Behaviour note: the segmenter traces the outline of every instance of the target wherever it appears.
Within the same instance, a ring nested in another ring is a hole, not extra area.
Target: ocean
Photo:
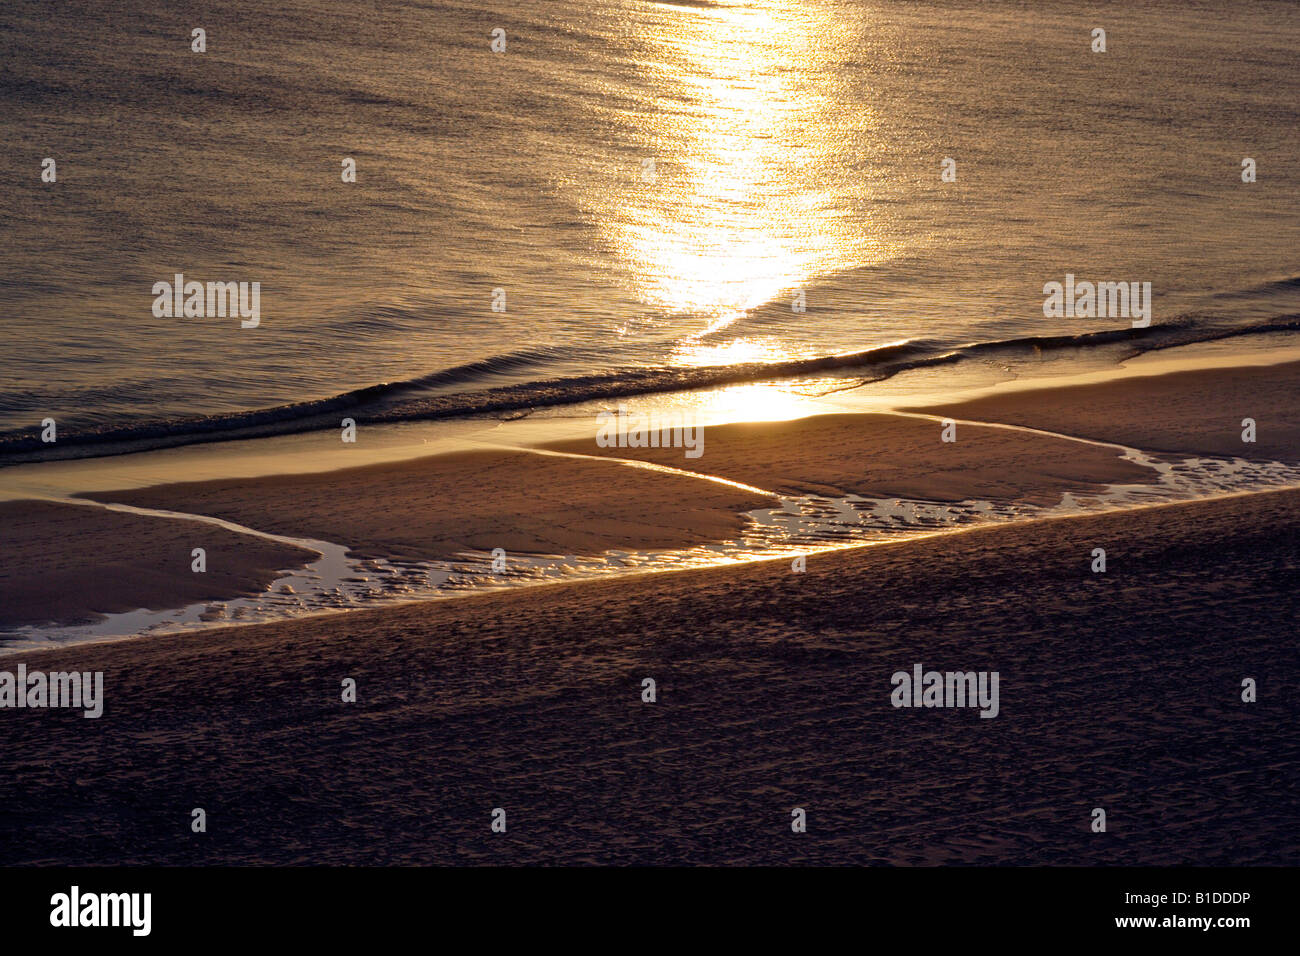
[[[862,389],[914,367],[1009,374],[1052,353],[1078,368],[1184,343],[1300,330],[1300,6],[1289,2],[1213,3],[883,2],[876,0],[471,3],[215,2],[196,9],[153,0],[59,5],[13,0],[0,7],[0,158],[6,185],[1,202],[0,463],[337,426],[341,410],[363,422],[519,415],[578,402],[787,376],[815,376]],[[1044,284],[1067,278],[1151,284],[1150,328],[1117,317],[1044,315]],[[179,273],[193,281],[260,283],[260,321],[154,314],[155,286]],[[40,441],[43,419],[58,421],[58,446]],[[42,181],[44,159],[55,160],[56,181]],[[1095,29],[1105,30],[1106,52],[1093,52]],[[1243,182],[1243,160],[1254,160],[1255,182]],[[204,30],[205,52],[192,50],[194,29]]]

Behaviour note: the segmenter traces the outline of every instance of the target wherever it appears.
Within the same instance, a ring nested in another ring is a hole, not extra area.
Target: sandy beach
[[[510,554],[597,555],[607,550],[680,548],[736,537],[747,523],[743,512],[775,504],[771,497],[714,482],[604,462],[511,451],[484,451],[435,456],[399,463],[301,475],[169,484],[94,496],[97,500],[221,519],[265,533],[345,544],[354,556],[417,560],[457,558],[465,553],[503,548]],[[220,601],[263,591],[277,578],[276,569],[298,568],[319,556],[314,552],[202,523],[112,512],[86,504],[16,501],[0,503],[6,531],[0,541],[0,630],[50,622],[73,625],[121,610],[178,608],[201,601]],[[192,573],[191,549],[203,546],[211,557],[206,574]]]
[[[1082,386],[1013,391],[967,402],[897,414],[826,414],[779,422],[749,422],[705,427],[701,457],[687,458],[681,448],[600,447],[593,438],[549,443],[541,455],[530,449],[482,449],[330,471],[172,483],[87,494],[94,501],[212,517],[264,533],[341,544],[356,558],[404,561],[455,560],[501,548],[510,556],[597,556],[610,551],[653,551],[704,546],[737,539],[751,522],[745,513],[778,505],[777,495],[859,496],[929,502],[1051,507],[1066,494],[1096,494],[1115,484],[1150,484],[1158,478],[1154,470],[1121,457],[1117,442],[1172,457],[1217,454],[1285,461],[1300,460],[1289,410],[1297,396],[1298,366],[1292,364],[1182,372]],[[71,624],[121,610],[174,608],[258,593],[275,581],[275,569],[303,567],[315,553],[217,527],[56,503],[3,503],[12,533],[0,538],[0,564],[9,583],[0,600],[0,628],[48,622]],[[1224,396],[1243,394],[1247,381],[1259,426],[1259,444],[1246,444],[1223,423]],[[190,549],[202,546],[221,557],[204,576],[190,573]],[[1160,413],[1136,419],[1122,413],[1143,395],[1155,395]],[[957,418],[955,441],[943,442],[941,419]],[[675,474],[630,465],[637,461],[675,469]]]
[[[783,562],[557,586],[310,620],[23,655],[28,668],[103,670],[106,706],[98,721],[67,711],[8,712],[0,722],[0,746],[10,759],[0,814],[0,863],[334,863],[1295,864],[1300,853],[1295,789],[1281,782],[1297,760],[1297,660],[1290,648],[1300,550],[1300,492],[1283,492],[982,530],[813,557],[802,575]],[[1001,714],[987,721],[972,710],[907,710],[890,706],[890,674],[916,665],[1000,672]],[[1101,544],[1112,554],[1106,575],[1089,573],[1089,553]],[[793,807],[807,810],[808,833],[789,832]],[[1107,810],[1108,833],[1089,832],[1094,807]],[[490,812],[507,809],[508,832],[490,833]],[[206,809],[208,832],[189,832],[194,807]],[[357,703],[340,702],[341,680],[357,680]],[[1241,702],[1244,677],[1258,681],[1259,702]],[[643,678],[657,680],[658,702],[641,702]]]
[[[552,443],[548,448],[563,455],[507,450],[469,451],[326,472],[167,484],[86,495],[95,501],[213,517],[264,533],[343,544],[354,557],[405,560],[451,560],[500,548],[513,555],[599,555],[603,552],[684,548],[736,539],[749,523],[744,513],[777,505],[775,494],[892,497],[938,502],[981,501],[1051,505],[1066,492],[1099,492],[1108,484],[1150,481],[1152,470],[1122,459],[1115,448],[1009,429],[962,424],[956,442],[942,442],[939,421],[899,415],[821,415],[792,421],[726,425],[705,428],[705,454],[685,459],[681,449],[598,448],[594,440]],[[0,542],[0,555],[17,580],[0,607],[0,628],[28,623],[81,621],[96,611],[181,607],[202,600],[219,600],[263,590],[275,578],[266,568],[302,566],[313,554],[217,528],[59,505],[32,506],[19,502],[5,507],[20,520],[19,533]],[[128,577],[132,585],[109,602],[93,588],[69,589],[60,569],[102,582]],[[226,552],[221,574],[191,575],[189,549],[199,545]],[[612,458],[644,461],[691,473],[675,474],[629,466]],[[115,534],[131,540],[125,552],[110,546]],[[21,563],[38,541],[38,561]]]
[[[706,481],[603,462],[508,451],[483,451],[451,454],[322,473],[240,480],[184,483],[95,495],[97,500],[211,515],[264,531],[344,543],[357,555],[419,559],[452,558],[463,552],[497,549],[536,554],[596,554],[611,548],[644,549],[677,547],[734,536],[744,527],[743,512],[773,504],[769,497]]]
[[[569,452],[636,459],[674,467],[703,470],[735,481],[789,494],[856,494],[873,497],[898,496],[935,501],[988,500],[1033,502],[1058,501],[1063,491],[1095,491],[1105,484],[1144,481],[1154,477],[1150,470],[1121,459],[1116,449],[1060,438],[980,425],[963,425],[950,443],[943,440],[941,421],[887,414],[815,415],[791,421],[738,423],[704,428],[703,456],[694,460],[685,458],[681,448],[600,448],[592,441],[559,442],[548,447]],[[1012,404],[1029,412],[1032,397]]]
[[[757,935],[782,922],[802,944],[838,920],[953,943],[1202,936],[1237,946],[1290,928],[1284,872],[1300,865],[1300,46],[1300,3],[1063,3],[854,0],[551,0],[527,4],[289,2],[55,4],[0,3],[0,139],[8,143],[0,298],[0,873],[5,941],[154,939],[175,949],[256,938],[300,949],[427,933],[434,921],[521,926],[518,893],[483,892],[478,880],[581,881],[584,892],[526,903],[602,943],[634,932],[624,880],[761,882]],[[853,869],[839,896],[803,892],[812,868]],[[716,893],[689,900],[717,924]]]
[[[940,532],[928,538],[809,555],[803,573],[789,559],[539,586],[387,608],[9,655],[4,669],[103,671],[105,712],[95,720],[64,709],[0,714],[0,747],[11,757],[0,807],[0,863],[1229,864],[1294,864],[1300,857],[1295,794],[1275,785],[1296,763],[1295,573],[1300,565],[1300,489]],[[683,462],[680,450],[598,449],[581,441],[563,447],[581,458],[497,449],[322,473],[166,485],[95,495],[100,499],[224,518],[257,530],[341,542],[360,555],[430,558],[469,548],[564,552],[693,544],[734,536],[773,493],[1055,502],[1063,493],[1152,480],[1152,470],[1122,459],[1110,440],[1194,454],[1237,450],[1214,436],[1220,405],[1205,400],[1244,381],[1235,369],[1159,379],[1183,424],[1177,434],[1121,428],[1115,405],[1152,392],[1151,384],[1021,392],[929,412],[961,419],[956,443],[941,443],[937,418],[903,415],[842,415],[707,428],[703,457]],[[10,503],[7,572],[17,589],[7,614],[103,610],[266,587],[268,571],[305,555],[223,529],[74,505]],[[893,707],[891,675],[917,667],[1000,674],[999,712]],[[1259,384],[1253,404],[1267,433],[1284,432],[1294,366],[1249,370]],[[186,574],[193,535],[239,560],[198,587]],[[759,491],[595,457],[612,451],[757,487]],[[1089,435],[1091,442],[968,422],[973,416]],[[808,833],[790,833],[792,809],[807,811]],[[490,832],[492,809],[507,810],[507,833]],[[189,832],[193,808],[206,810],[207,833]],[[1097,807],[1108,813],[1106,834],[1088,828]],[[1242,701],[1244,679],[1257,682],[1258,701]],[[356,702],[341,700],[344,679],[356,680]],[[1107,551],[1106,572],[1093,572],[1095,548]],[[657,700],[642,701],[644,679],[655,681]],[[116,581],[111,600],[93,582]]]
[[[1152,471],[1120,458],[1114,448],[1008,429],[963,424],[956,443],[941,441],[938,421],[899,415],[825,415],[793,421],[724,425],[705,429],[705,456],[686,460],[679,449],[601,449],[592,440],[552,443],[555,455],[523,450],[471,451],[325,472],[167,484],[88,495],[93,501],[206,516],[274,535],[342,543],[355,558],[454,559],[499,548],[516,555],[598,555],[608,551],[679,549],[737,538],[748,523],[744,512],[777,505],[775,494],[895,496],[941,502],[972,500],[1051,504],[1067,492],[1098,492],[1107,484],[1152,480]],[[76,506],[15,503],[4,506],[17,522],[0,549],[13,584],[0,599],[0,628],[47,622],[74,623],[109,611],[182,606],[263,591],[276,577],[267,569],[304,566],[315,554],[203,524],[185,524]],[[207,576],[191,574],[188,554],[197,545],[226,555]],[[94,587],[69,588],[67,574],[95,581],[131,581],[110,599]],[[688,475],[632,467],[607,458],[636,459],[685,471]]]
[[[1184,371],[1095,384],[1029,390],[951,404],[911,410],[963,419],[1026,426],[1178,456],[1202,454],[1290,462],[1300,461],[1300,422],[1295,414],[1300,401],[1300,369],[1295,362],[1276,365]],[[1243,441],[1244,419],[1255,422],[1255,441]]]
[[[255,594],[266,589],[282,569],[300,566],[317,557],[315,552],[228,530],[210,524],[109,511],[95,506],[41,501],[0,502],[0,557],[0,630],[55,621],[80,624],[108,613],[180,607],[192,603]],[[206,572],[193,572],[193,548],[205,549]]]

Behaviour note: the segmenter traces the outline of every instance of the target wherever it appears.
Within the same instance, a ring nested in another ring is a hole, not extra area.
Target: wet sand
[[[838,496],[853,493],[869,497],[904,497],[935,501],[985,500],[1056,503],[1064,492],[1097,491],[1105,484],[1143,482],[1155,478],[1152,470],[1120,459],[1116,449],[1007,429],[969,425],[957,426],[955,442],[943,442],[940,421],[886,414],[835,414],[778,422],[728,424],[703,428],[703,455],[689,460],[681,448],[601,448],[596,445],[596,427],[590,440],[559,442],[546,447],[573,453],[629,458],[709,473],[786,494],[816,494]]]
[[[90,622],[105,614],[144,608],[158,610],[259,593],[276,579],[280,570],[304,566],[319,556],[314,552],[230,531],[210,524],[114,512],[94,506],[41,501],[0,501],[0,631],[55,621],[67,624]],[[194,547],[206,551],[206,572],[192,570]]]
[[[593,441],[562,446],[592,458],[579,459],[521,451],[473,451],[327,472],[169,484],[86,495],[95,500],[218,518],[263,532],[343,544],[358,558],[450,560],[472,551],[532,555],[598,555],[610,550],[661,550],[735,540],[749,523],[744,512],[776,505],[776,498],[697,477],[668,474],[600,460]],[[1064,490],[1097,489],[1104,481],[1141,481],[1152,472],[1117,458],[1114,450],[1002,429],[962,428],[957,444],[940,443],[938,423],[890,415],[834,415],[795,421],[709,428],[704,458],[682,461],[680,449],[641,455],[648,460],[789,493],[900,495],[935,500],[978,498],[1054,503]],[[0,626],[40,622],[77,623],[106,611],[177,608],[202,600],[224,600],[265,589],[277,568],[303,565],[313,557],[207,526],[112,514],[87,507],[8,505],[24,515],[21,529],[0,541],[0,555],[13,583],[0,603]],[[249,557],[212,566],[206,578],[189,573],[188,556],[196,526],[214,548]],[[639,449],[605,449],[609,453],[633,458]],[[114,546],[118,538],[130,538],[130,555]],[[163,557],[173,538],[178,556]]]
[[[776,505],[776,498],[701,478],[663,473],[602,460],[598,455],[637,458],[790,494],[899,496],[944,501],[979,499],[1054,504],[1064,491],[1099,490],[1105,482],[1138,482],[1154,477],[1150,470],[1119,459],[1114,449],[999,428],[960,427],[957,443],[942,443],[938,422],[892,415],[828,415],[794,421],[708,427],[704,457],[684,460],[680,449],[600,449],[592,442],[569,442],[555,448],[593,457],[580,459],[518,451],[470,451],[326,472],[168,484],[85,495],[95,500],[219,518],[266,533],[344,544],[356,558],[451,560],[471,551],[531,555],[599,555],[607,551],[683,548],[737,539],[749,522],[744,512]],[[30,524],[26,535],[0,546],[11,564],[39,537],[45,558],[68,568],[68,574],[102,582],[98,590],[77,592],[65,578],[37,570],[3,607],[69,623],[112,603],[114,609],[182,607],[197,600],[225,600],[270,583],[261,567],[242,569],[243,577],[210,575],[201,589],[190,578],[123,570],[112,548],[97,547],[78,532]],[[250,539],[251,555],[264,561],[262,544]],[[138,542],[146,553],[155,547],[147,534]]]
[[[594,555],[609,549],[660,549],[682,547],[735,537],[747,524],[743,512],[773,505],[774,499],[707,481],[605,463],[511,451],[474,451],[320,473],[171,484],[90,495],[94,499],[219,517],[260,531],[345,544],[355,556],[448,560],[466,551],[567,555]]]
[[[65,711],[0,711],[0,749],[7,757],[0,811],[0,863],[501,863],[1298,864],[1300,796],[1287,782],[1300,760],[1300,660],[1293,651],[1300,549],[1300,492],[1281,492],[986,529],[811,557],[800,575],[786,561],[536,588],[293,622],[23,654],[3,667],[103,670],[106,704],[98,721]],[[1000,716],[982,720],[973,709],[893,709],[890,675],[913,666],[1000,672]],[[1090,572],[1090,552],[1101,545],[1110,555],[1106,574]],[[1089,832],[1093,807],[1107,810],[1108,833]],[[192,808],[207,810],[207,833],[189,832]],[[807,810],[808,833],[790,832],[793,807]],[[1242,678],[1258,681],[1258,703],[1240,701]],[[489,832],[494,807],[507,809],[507,833]],[[357,680],[357,703],[340,702],[340,681]],[[658,702],[641,702],[644,677],[657,680]]]
[[[1052,505],[1065,493],[1098,492],[1107,484],[1153,481],[1154,471],[1120,458],[1114,447],[1008,428],[968,423],[973,419],[1031,427],[1180,455],[1208,454],[1300,461],[1300,423],[1293,422],[1300,362],[1274,366],[1212,369],[1053,389],[1015,392],[924,410],[928,416],[959,418],[955,442],[944,442],[936,418],[888,414],[833,414],[782,422],[732,424],[705,428],[702,457],[686,458],[682,449],[599,448],[593,438],[554,444],[548,448],[590,457],[584,460],[517,451],[481,450],[318,473],[178,483],[87,495],[98,500],[218,517],[265,532],[342,543],[358,558],[445,560],[500,548],[514,555],[598,555],[608,551],[684,548],[737,539],[748,523],[744,512],[776,504],[768,495],[700,479],[627,467],[600,457],[630,458],[711,475],[778,493]],[[7,567],[10,584],[0,602],[0,627],[49,620],[72,624],[107,610],[177,608],[199,600],[222,600],[264,589],[276,568],[303,564],[295,555],[266,549],[269,543],[216,536],[217,544],[250,557],[212,569],[204,580],[154,552],[177,529],[99,514],[99,531],[61,524],[56,511],[26,508],[21,526],[0,540],[0,565]],[[1257,419],[1259,442],[1241,443],[1239,420],[1248,412]],[[131,532],[134,555],[119,555],[111,532],[113,524]]]
[[[1300,462],[1300,363],[1282,363],[1278,365],[1184,371],[1097,384],[1014,392],[963,402],[913,410],[961,419],[1022,425],[1184,457],[1200,454],[1289,462]],[[1248,417],[1256,422],[1256,442],[1243,442],[1243,420]]]

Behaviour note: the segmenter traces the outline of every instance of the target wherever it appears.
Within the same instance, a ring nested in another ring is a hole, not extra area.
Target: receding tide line
[[[455,375],[456,369],[446,369],[410,380],[369,385],[330,397],[278,406],[166,421],[144,421],[118,427],[90,427],[62,435],[58,443],[45,445],[36,426],[0,432],[0,466],[36,461],[116,455],[183,445],[316,431],[340,411],[362,412],[372,425],[443,419],[571,405],[591,401],[712,388],[729,385],[793,379],[830,372],[869,370],[876,382],[903,372],[944,365],[1006,352],[1119,345],[1137,349],[1137,354],[1242,336],[1300,331],[1300,316],[1285,315],[1244,327],[1200,327],[1186,314],[1158,325],[1055,336],[1032,336],[955,345],[922,340],[905,340],[858,351],[765,363],[755,362],[729,366],[624,370],[445,394],[423,395],[422,390]],[[473,371],[484,363],[471,363],[460,368]]]
[[[611,456],[579,453],[504,444],[478,443],[487,448],[531,453],[540,455],[615,463],[629,467],[708,481],[752,493],[775,498],[787,497],[771,491],[719,476],[640,460]]]
[[[941,423],[951,421],[957,424],[1024,432],[1040,436],[1056,438],[1089,445],[1096,447],[1118,449],[1124,452],[1120,457],[1136,461],[1140,458],[1151,458],[1149,454],[1137,449],[1114,442],[1089,438],[1027,426],[1015,424],[962,419],[957,419],[947,416],[929,413],[905,411],[894,409],[886,414]]]
[[[174,520],[194,521],[217,526],[232,532],[290,545],[317,552],[324,557],[339,546],[319,541],[278,535],[256,529],[213,516],[139,507],[119,503],[98,501],[93,499],[45,497],[41,499],[58,503],[98,507],[106,510]]]
[[[1179,462],[1162,461],[1127,446],[999,423],[966,422],[1063,438],[1121,450],[1126,457],[1154,469],[1156,480],[1148,484],[1108,485],[1084,502],[1065,492],[1058,504],[1045,507],[975,501],[944,503],[898,498],[787,496],[721,477],[637,460],[505,445],[488,446],[561,457],[588,458],[709,481],[774,499],[781,506],[748,512],[753,524],[739,539],[662,552],[625,552],[611,549],[598,557],[578,559],[516,554],[525,570],[504,582],[489,575],[472,576],[461,590],[442,590],[454,574],[437,566],[455,567],[453,562],[404,562],[422,567],[412,573],[440,579],[421,594],[364,592],[359,608],[346,582],[356,581],[367,564],[383,566],[383,559],[350,560],[348,546],[266,532],[217,517],[84,499],[39,495],[32,498],[159,518],[212,524],[232,532],[302,548],[322,556],[304,570],[285,573],[260,595],[212,603],[251,611],[256,617],[214,620],[201,614],[206,602],[164,612],[138,611],[109,615],[99,626],[19,628],[24,644],[0,648],[0,655],[28,652],[35,648],[128,639],[144,633],[177,633],[189,628],[216,628],[316,616],[341,611],[442,600],[518,586],[534,586],[628,575],[739,564],[827,553],[857,547],[906,542],[994,526],[1065,517],[1077,517],[1300,487],[1300,467],[1274,462],[1252,462],[1242,459],[1189,458]],[[302,582],[317,606],[309,607],[295,594],[290,607],[270,589],[286,581]],[[481,566],[483,554],[464,553],[462,559]],[[900,413],[923,419],[943,421],[938,415]]]

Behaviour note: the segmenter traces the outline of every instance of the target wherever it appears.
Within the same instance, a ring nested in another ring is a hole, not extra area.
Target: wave
[[[427,392],[467,384],[530,366],[549,356],[546,350],[524,350],[438,371],[416,378],[358,388],[327,398],[262,409],[117,426],[98,426],[60,435],[57,444],[42,443],[39,426],[0,433],[0,466],[32,461],[112,455],[196,443],[289,434],[338,427],[340,413],[374,424],[492,415],[514,417],[533,409],[636,396],[840,373],[868,383],[920,368],[995,358],[1009,361],[1043,352],[1120,347],[1116,361],[1157,350],[1242,336],[1300,331],[1300,314],[1283,315],[1244,326],[1224,327],[1206,323],[1204,314],[1189,314],[1159,325],[1056,336],[1028,336],[955,345],[916,339],[855,352],[776,362],[690,368],[621,369],[603,373],[433,394]]]

